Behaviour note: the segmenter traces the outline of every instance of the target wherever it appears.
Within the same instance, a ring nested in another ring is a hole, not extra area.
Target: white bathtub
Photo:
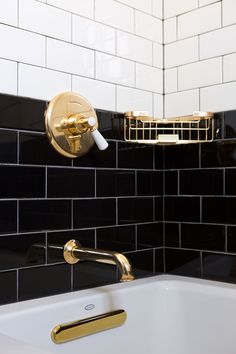
[[[124,284],[118,284],[87,290],[2,306],[0,308],[0,354],[41,354],[45,353],[78,354],[173,354],[236,354],[236,286],[227,284],[174,276],[161,275]],[[50,335],[52,329],[55,325],[105,313],[117,309],[125,309],[128,316],[126,323],[122,326],[69,342],[62,344],[53,344]],[[94,304],[94,309],[86,310],[85,306]]]

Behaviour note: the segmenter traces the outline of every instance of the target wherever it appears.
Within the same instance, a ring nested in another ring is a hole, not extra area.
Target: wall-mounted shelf
[[[146,112],[134,111],[124,113],[124,139],[129,142],[158,145],[174,145],[179,144],[200,143],[214,141],[214,114],[209,112],[198,112],[200,111],[193,112],[193,115],[164,119],[157,119],[150,117]]]

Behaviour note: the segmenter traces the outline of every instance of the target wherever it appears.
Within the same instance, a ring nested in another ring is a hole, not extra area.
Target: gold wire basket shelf
[[[201,112],[199,111],[193,112],[193,115],[164,119],[155,119],[151,117],[150,118],[146,112],[133,111],[124,113],[124,135],[125,141],[137,143],[160,145],[171,145],[182,144],[199,143],[210,142],[214,140],[215,129],[214,126],[214,114],[209,112]]]

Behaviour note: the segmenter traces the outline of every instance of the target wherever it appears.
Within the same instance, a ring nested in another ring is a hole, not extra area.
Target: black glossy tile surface
[[[157,197],[154,199],[155,209],[155,221],[162,221],[163,219],[163,197]]]
[[[45,266],[23,269],[19,271],[19,301],[30,299],[37,297],[42,297],[71,291],[71,266],[66,264],[61,264],[59,265]]]
[[[73,165],[79,167],[91,167],[112,168],[116,168],[116,144],[118,144],[114,141],[108,141],[109,145],[107,149],[103,151],[98,150],[97,146],[95,144],[94,146],[89,152],[89,153],[79,158],[74,159],[73,161]]]
[[[205,250],[220,251],[225,251],[225,230],[224,226],[220,225],[195,224],[194,224],[181,224],[181,246],[184,248],[188,248]]]
[[[125,196],[130,196],[135,195],[135,172],[128,170],[96,170],[96,189],[97,197],[104,197]]]
[[[236,224],[236,212],[235,214],[236,206],[236,198],[232,197],[203,197],[202,202],[202,218],[203,222],[215,223],[230,224]]]
[[[0,198],[36,198],[45,197],[45,168],[28,167],[16,166],[0,166],[0,185],[5,187],[0,189]]]
[[[5,234],[11,233],[15,233],[17,230],[17,202],[15,201],[0,201],[0,234],[6,233]]]
[[[157,247],[162,247],[163,245],[163,223],[159,222],[161,223],[154,223],[139,225],[137,225],[137,248],[140,249],[150,248]]]
[[[114,139],[123,140],[124,132],[124,115],[122,114],[107,111],[97,110],[96,110],[99,126],[99,130],[106,139]]]
[[[236,182],[235,184],[236,178],[236,169],[226,169],[225,172],[225,194],[228,195],[236,195]]]
[[[135,278],[138,278],[155,275],[154,274],[155,271],[153,262],[154,252],[153,250],[141,250],[143,251],[139,251],[131,253],[127,253],[125,254],[130,261],[132,265]]]
[[[156,249],[155,252],[155,272],[156,274],[161,273],[163,273],[165,271],[164,268],[164,249],[162,248],[158,249]]]
[[[19,156],[21,164],[42,165],[66,165],[71,166],[71,159],[64,157],[57,152],[50,144],[45,134],[24,133],[20,133],[19,138]]]
[[[158,170],[162,170],[164,167],[164,147],[162,146],[154,146],[154,153],[155,169]]]
[[[112,225],[116,224],[116,199],[83,199],[81,200],[75,200],[73,203],[73,222],[74,228],[88,228],[97,226],[101,226]]]
[[[165,183],[165,195],[177,195],[178,193],[178,171],[165,171],[164,177]]]
[[[167,146],[166,145],[164,154],[165,158],[165,168],[168,169],[192,168],[198,168],[199,166],[199,145],[197,144],[188,144],[190,145],[185,145]]]
[[[4,130],[0,130],[0,163],[17,163],[17,132]]]
[[[118,223],[121,224],[130,224],[146,222],[153,221],[153,198],[123,198],[118,200]]]
[[[165,246],[168,247],[179,247],[180,243],[180,225],[177,223],[165,223],[164,227],[165,229]]]
[[[200,198],[196,197],[168,197],[168,195],[165,199],[165,220],[168,221],[189,221],[193,222],[196,221],[196,222],[200,221]]]
[[[236,256],[226,255],[221,254],[203,253],[203,277],[208,279],[220,281],[236,283]]]
[[[153,171],[138,171],[137,174],[137,194],[140,196],[144,196],[163,195],[163,172],[159,171],[151,172]]]
[[[95,170],[83,169],[59,168],[48,168],[47,173],[47,196],[50,198],[65,198],[88,197],[95,197]]]
[[[180,171],[180,194],[187,195],[223,195],[223,170],[221,169],[210,170],[204,169],[199,170],[188,170]]]
[[[201,275],[200,252],[196,251],[176,249],[167,248],[166,247],[165,252],[166,272],[171,274],[187,276],[196,277],[200,277]]]
[[[17,298],[17,276],[16,271],[10,271],[6,272],[0,272],[0,283],[2,284],[0,294],[0,305],[3,305],[9,303],[16,302]]]
[[[236,253],[236,226],[228,226],[227,229],[227,251],[229,252]]]
[[[42,234],[22,235],[0,236],[0,270],[4,270],[16,268],[29,267],[35,265],[44,264],[46,259],[45,234],[41,233]]]
[[[232,111],[228,111],[224,113],[224,138],[228,139],[232,138],[236,138],[236,111],[234,110]]]
[[[121,168],[125,168],[146,169],[153,169],[153,147],[148,145],[136,144],[122,142],[118,142],[118,167]]]
[[[119,227],[113,227],[99,228],[97,231],[97,248],[108,250],[111,250],[119,252],[125,252],[135,250],[136,246],[135,231],[135,226],[121,226]]]
[[[226,141],[221,141],[217,142],[202,144],[201,149],[201,163],[202,167],[232,167],[236,166],[236,140],[224,140]]]
[[[69,229],[71,226],[71,201],[67,200],[31,200],[27,201],[19,201],[19,226],[20,232],[31,231],[65,229]]]

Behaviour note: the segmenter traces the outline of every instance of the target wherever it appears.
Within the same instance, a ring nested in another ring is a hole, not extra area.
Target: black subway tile
[[[168,247],[179,247],[180,243],[179,234],[179,223],[165,223],[164,227],[165,229],[165,246]]]
[[[150,248],[157,247],[162,247],[163,245],[163,223],[151,223],[149,224],[137,225],[137,248],[140,249]]]
[[[210,253],[204,252],[202,258],[203,256],[203,277],[208,279],[227,282],[236,283],[236,256]]]
[[[165,171],[164,175],[165,183],[165,195],[177,195],[178,193],[178,171]]]
[[[17,163],[17,132],[4,130],[0,130],[0,163]]]
[[[235,184],[236,178],[236,169],[226,169],[225,172],[225,194],[228,195],[236,195],[236,182]]]
[[[128,170],[96,170],[96,184],[97,182],[96,188],[97,196],[100,197],[124,196],[130,196],[135,195],[135,172]]]
[[[188,222],[200,221],[200,199],[197,197],[166,197],[165,200],[165,220],[168,221],[190,221]]]
[[[236,206],[236,198],[232,197],[203,197],[202,200],[202,218],[203,222],[207,223],[230,224],[236,224],[236,212],[235,214]]]
[[[153,221],[153,198],[123,198],[118,200],[118,223],[121,224],[126,224],[137,223],[148,222]]]
[[[51,145],[46,135],[33,133],[20,133],[19,138],[19,151],[20,163],[23,164],[46,165],[66,165],[71,166],[71,159],[63,156],[56,151]]]
[[[69,240],[73,239],[77,240],[81,245],[83,247],[95,248],[95,230],[65,230],[67,231],[49,232],[47,234],[47,262],[49,263],[64,262],[63,251],[64,246]]]
[[[141,278],[153,275],[155,270],[154,271],[153,256],[153,250],[141,250],[143,251],[133,252],[129,252],[125,254],[129,260],[132,266],[135,278]]]
[[[16,166],[0,166],[0,185],[5,187],[0,190],[0,198],[36,198],[45,197],[45,168],[28,167]]]
[[[115,168],[116,166],[116,142],[112,141],[108,141],[109,145],[107,149],[102,151],[99,150],[95,144],[90,151],[85,155],[81,157],[74,159],[73,162],[74,166],[83,167],[88,167]]]
[[[163,146],[154,146],[155,162],[155,169],[158,170],[162,170],[164,167],[164,150]]]
[[[155,273],[163,273],[164,271],[164,249],[162,248],[160,248],[155,250]]]
[[[225,231],[224,226],[217,225],[197,224],[181,224],[181,246],[184,248],[188,248],[205,250],[220,251],[225,251]]]
[[[45,263],[45,256],[46,252],[45,245],[45,234],[33,234],[29,235],[27,234],[23,235],[0,236],[0,270],[4,270],[11,269],[15,268],[28,267]]]
[[[68,200],[35,200],[25,201],[21,200],[19,203],[19,226],[20,232],[33,231],[48,230],[65,229],[69,229],[71,226],[71,202]]]
[[[228,226],[227,229],[227,251],[229,252],[236,253],[236,226]]]
[[[3,305],[9,303],[16,302],[17,300],[17,276],[16,271],[10,271],[6,272],[1,272],[0,275],[1,290],[0,293],[0,305]]]
[[[88,228],[96,226],[101,226],[116,225],[116,199],[83,199],[81,200],[75,200],[74,203],[73,214],[74,228]]]
[[[15,201],[1,201],[0,204],[0,234],[15,233],[17,230],[17,202]]]
[[[118,143],[118,166],[121,168],[125,168],[146,169],[153,169],[153,147],[148,145],[136,144],[127,143],[123,142],[119,142],[121,143]]]
[[[124,138],[124,116],[123,114],[106,111],[100,110],[96,110],[99,126],[99,130],[106,139],[112,139],[123,140]]]
[[[97,229],[97,248],[108,250],[114,250],[112,251],[122,252],[135,250],[136,246],[135,233],[135,227],[133,226],[119,226],[117,227],[112,227]]]
[[[88,197],[95,197],[95,174],[94,170],[84,169],[58,168],[48,168],[47,175],[47,194],[49,198],[65,198]]]
[[[176,249],[167,248],[166,247],[165,252],[166,272],[172,274],[186,276],[197,277],[201,277],[201,273],[200,252],[196,251]]]
[[[155,221],[162,221],[163,219],[163,197],[156,197],[155,200]]]
[[[185,195],[223,195],[223,170],[217,169],[202,169],[200,170],[188,170],[180,171],[180,194]]]
[[[23,269],[19,271],[19,301],[25,300],[58,294],[71,291],[71,266],[66,264],[61,264],[59,265],[45,266]]]
[[[137,174],[137,194],[140,196],[145,196],[152,195],[150,196],[157,195],[163,195],[163,172],[159,171],[138,171]]]
[[[9,128],[26,130],[43,131],[45,130],[44,119],[44,114],[46,107],[46,101],[37,100],[23,97],[6,95],[0,94],[0,126],[5,128]]]
[[[165,149],[164,155],[165,157],[165,168],[168,169],[192,168],[198,168],[199,166],[199,144],[188,144],[190,145],[186,145],[166,146]]]
[[[224,138],[228,139],[235,138],[236,138],[236,110],[231,110],[233,111],[228,111],[224,112]]]
[[[214,142],[210,143],[202,144],[201,149],[201,163],[202,167],[232,167],[236,166],[236,140],[228,140],[230,141],[225,140],[225,141]]]

